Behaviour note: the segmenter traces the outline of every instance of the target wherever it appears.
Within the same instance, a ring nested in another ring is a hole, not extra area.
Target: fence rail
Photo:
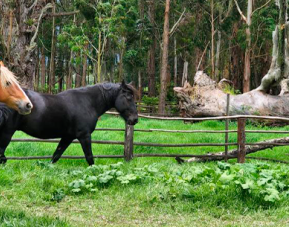
[[[261,145],[284,146],[288,146],[289,144],[285,143],[266,143],[262,142],[256,143],[246,143],[246,133],[268,133],[289,134],[289,131],[285,131],[271,130],[267,131],[263,130],[245,130],[246,119],[279,120],[289,122],[289,118],[277,117],[243,115],[202,118],[186,118],[174,117],[170,118],[166,117],[157,117],[147,116],[140,114],[139,116],[145,118],[163,120],[189,120],[193,121],[216,120],[224,120],[235,119],[238,123],[238,130],[229,130],[226,124],[225,130],[180,130],[158,129],[134,129],[134,126],[126,125],[126,129],[114,128],[96,128],[95,131],[110,131],[125,132],[125,136],[124,141],[109,141],[93,140],[92,144],[101,144],[120,145],[124,146],[124,155],[95,155],[94,158],[123,158],[128,161],[135,157],[189,157],[204,158],[211,157],[209,158],[218,157],[223,158],[226,160],[232,158],[236,158],[236,156],[231,156],[226,153],[223,155],[215,155],[209,154],[205,155],[185,154],[134,154],[133,152],[134,146],[164,147],[197,147],[204,146],[208,147],[215,146],[222,146],[226,148],[229,146],[237,146],[238,150],[238,162],[245,163],[245,145]],[[202,143],[170,144],[155,143],[133,142],[134,132],[149,133],[155,132],[172,133],[225,133],[226,136],[229,133],[237,133],[238,137],[238,141],[235,143]],[[36,142],[59,143],[60,139],[46,139],[24,138],[13,138],[11,142]],[[7,159],[19,160],[38,159],[50,159],[52,156],[29,156],[27,157],[7,157]],[[85,156],[61,156],[65,159],[83,159]],[[108,114],[116,115],[118,113],[110,112]],[[76,139],[72,143],[79,143]]]

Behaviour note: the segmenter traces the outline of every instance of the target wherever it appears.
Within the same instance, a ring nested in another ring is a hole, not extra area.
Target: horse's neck
[[[110,89],[112,90],[106,90],[102,87],[101,83],[100,85],[97,85],[93,86],[94,94],[96,96],[97,96],[100,103],[97,103],[96,105],[97,111],[100,116],[106,112],[107,111],[114,107],[115,99],[116,99],[117,89],[115,88]]]

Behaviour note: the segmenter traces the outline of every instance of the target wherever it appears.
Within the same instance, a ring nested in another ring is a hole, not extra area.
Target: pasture
[[[52,166],[48,160],[42,161],[16,161],[8,160],[7,164],[0,167],[0,226],[285,226],[289,224],[288,212],[289,208],[289,165],[247,159],[244,165],[235,164],[235,160],[230,160],[228,164],[221,162],[177,164],[173,158],[136,158],[127,164],[121,159],[96,159],[94,167],[88,167],[86,160],[61,160]],[[201,134],[184,134],[180,133],[170,134],[155,132],[149,133],[135,132],[135,142],[181,143],[207,143],[211,142],[220,143],[224,142],[224,135],[211,133]],[[184,124],[180,121],[159,121],[140,118],[135,128],[140,129],[160,128],[167,129],[180,129],[224,130],[224,122],[208,121],[192,124]],[[6,156],[29,156],[52,155],[57,144],[39,143],[11,143],[6,152]],[[133,153],[182,153],[203,154],[207,152],[222,151],[222,147],[163,148],[141,147],[136,146]],[[272,150],[265,150],[252,155],[289,161],[288,147],[277,147]],[[98,128],[124,128],[124,123],[122,119],[113,116],[103,115],[98,124]],[[99,145],[93,144],[93,154],[123,154],[123,146],[111,145]],[[123,141],[124,132],[95,132],[91,139],[100,140],[114,140]],[[285,137],[281,134],[247,134],[247,142],[255,142],[270,138]],[[63,155],[84,155],[79,144],[72,144]],[[17,132],[13,138],[29,138],[23,133]],[[236,142],[236,134],[230,134],[229,142]],[[255,126],[247,124],[247,129],[260,129],[261,125]],[[230,122],[230,129],[236,129],[236,122]],[[288,126],[273,129],[276,130],[289,130]],[[273,128],[263,127],[264,130]]]

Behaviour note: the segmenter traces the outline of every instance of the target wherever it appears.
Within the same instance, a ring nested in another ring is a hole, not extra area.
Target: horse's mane
[[[139,91],[131,84],[127,84],[127,86],[133,93],[135,98],[138,99],[140,94],[139,95]]]
[[[18,85],[18,82],[14,74],[6,67],[4,65],[1,61],[0,64],[0,86],[2,87],[6,87],[6,84],[9,83],[17,83]]]
[[[117,84],[106,82],[105,83],[99,84],[104,90],[109,90],[113,88],[118,89],[120,85],[121,84]],[[126,84],[127,88],[132,92],[135,98],[138,98],[139,96],[139,91],[131,84]]]

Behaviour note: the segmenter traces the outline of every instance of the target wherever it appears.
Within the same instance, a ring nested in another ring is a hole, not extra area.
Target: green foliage
[[[25,22],[25,24],[29,25],[27,26],[32,26],[34,23],[33,19],[27,19]]]
[[[63,189],[59,188],[61,189],[57,189],[52,193],[52,197],[51,200],[54,201],[59,202],[65,197],[65,193]]]
[[[238,90],[235,90],[234,87],[233,87],[228,84],[226,84],[224,88],[222,88],[223,91],[228,94],[235,95],[240,94],[242,93]]]
[[[189,198],[194,198],[194,201],[203,200],[202,198],[198,198],[198,191],[206,191],[206,196],[210,197],[216,194],[223,194],[223,190],[235,191],[235,196],[244,201],[253,200],[256,205],[266,206],[271,204],[275,204],[282,199],[285,199],[289,193],[288,181],[289,177],[288,172],[283,169],[275,168],[271,165],[267,164],[239,164],[233,165],[223,162],[219,162],[217,166],[211,167],[203,166],[191,167],[183,169],[179,168],[166,172],[160,171],[159,167],[155,165],[147,165],[141,168],[133,168],[128,170],[124,170],[123,165],[121,162],[113,165],[97,165],[90,167],[82,172],[71,173],[81,177],[71,182],[68,186],[70,191],[74,193],[97,192],[102,188],[114,184],[128,185],[137,183],[142,184],[164,184],[164,191],[160,192],[160,198],[164,199]]]
[[[142,99],[143,102],[147,105],[157,105],[158,103],[158,99],[159,101],[158,97],[150,97],[146,95],[144,95]]]

